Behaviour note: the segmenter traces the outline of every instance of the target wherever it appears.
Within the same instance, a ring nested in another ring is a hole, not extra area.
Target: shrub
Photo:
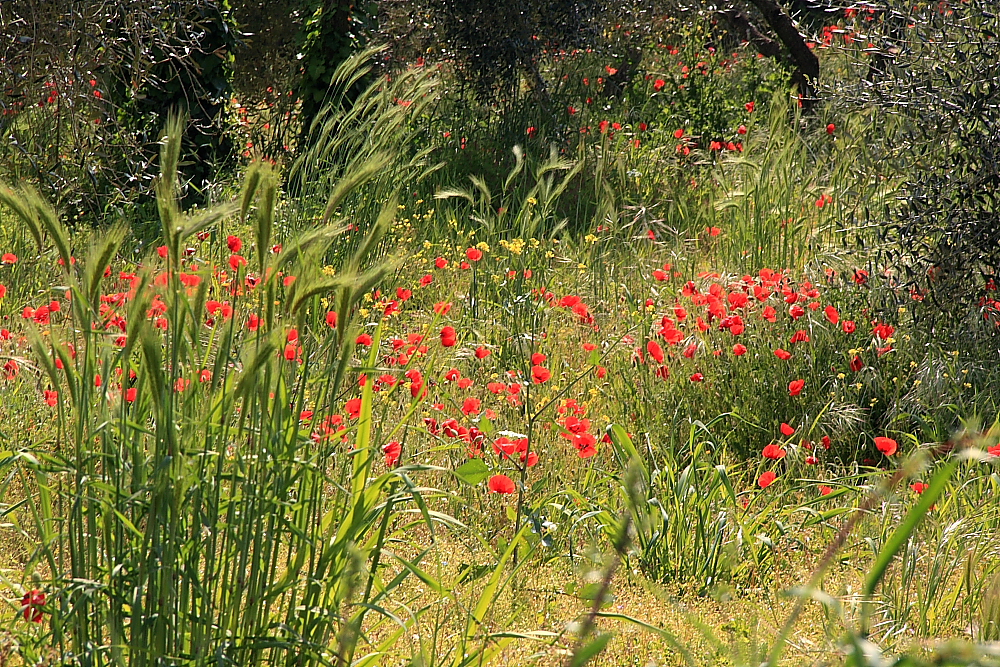
[[[870,60],[856,76],[857,83],[837,98],[847,105],[877,110],[873,117],[878,126],[875,144],[881,148],[883,174],[905,168],[905,182],[896,204],[885,210],[871,210],[861,222],[877,224],[875,262],[892,270],[892,279],[934,308],[929,317],[941,312],[962,319],[974,308],[990,319],[996,319],[996,282],[1000,265],[1000,229],[995,222],[1000,212],[1000,84],[1000,21],[989,2],[978,0],[952,7],[890,3],[865,23],[875,47]],[[955,47],[946,51],[939,45],[947,43]]]

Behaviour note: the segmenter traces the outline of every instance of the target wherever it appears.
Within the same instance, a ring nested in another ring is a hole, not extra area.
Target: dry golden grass
[[[778,560],[771,583],[756,587],[737,586],[738,595],[725,591],[705,596],[683,587],[657,584],[625,564],[617,570],[609,589],[614,598],[603,612],[625,616],[671,632],[702,665],[731,664],[734,659],[766,654],[796,602],[783,592],[803,583],[810,576],[814,555],[795,551]],[[563,665],[576,637],[566,629],[588,612],[592,603],[577,596],[582,585],[599,577],[606,563],[569,564],[565,557],[543,562],[536,557],[524,565],[497,597],[483,626],[487,632],[544,632],[556,635],[533,640],[519,639],[506,648],[498,664],[549,667]],[[439,650],[447,651],[464,629],[468,610],[477,599],[485,579],[464,584],[458,583],[462,565],[483,560],[452,535],[442,532],[437,537],[436,548],[424,558],[425,571],[443,583],[451,595],[439,598],[413,579],[396,592],[409,610],[424,609],[419,621],[399,643],[393,656],[379,664],[406,665],[419,644],[429,653],[435,640]],[[635,665],[640,667],[684,664],[681,654],[664,638],[627,620],[598,618],[597,629],[614,635],[603,654],[589,664],[606,666]],[[839,619],[825,615],[823,605],[810,601],[794,628],[783,665],[809,665],[837,662],[836,640],[844,630]],[[842,567],[828,574],[825,589],[840,594],[857,588],[861,580],[854,568]],[[418,530],[409,535],[410,545],[394,545],[400,556],[409,557],[417,544],[428,544]],[[375,645],[392,630],[387,622],[373,627],[367,638]],[[703,631],[710,630],[724,646],[721,650],[706,640]],[[401,606],[392,611],[405,619],[407,613]],[[360,646],[358,656],[368,651]]]

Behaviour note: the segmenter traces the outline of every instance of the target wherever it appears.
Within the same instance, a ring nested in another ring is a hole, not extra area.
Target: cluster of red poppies
[[[538,337],[522,369],[499,370],[488,366],[494,349],[458,324],[451,301],[436,300],[428,287],[454,281],[435,281],[434,271],[469,270],[487,258],[487,246],[467,248],[457,262],[437,256],[430,273],[414,277],[414,284],[373,291],[369,299],[386,326],[401,326],[399,333],[379,336],[365,329],[354,337],[359,354],[368,354],[377,343],[378,374],[359,373],[356,387],[371,383],[376,396],[392,397],[400,389],[431,409],[423,415],[422,430],[429,436],[466,448],[470,457],[486,457],[491,450],[498,458],[488,489],[509,494],[517,486],[503,481],[499,468],[512,467],[521,473],[538,464],[544,450],[525,436],[495,431],[492,423],[501,419],[523,420],[523,407],[533,388],[551,383],[554,375],[548,356],[539,346],[552,344]],[[792,326],[787,346],[771,350],[782,363],[795,357],[797,347],[810,344],[812,327],[799,324],[811,312],[819,312],[829,325],[849,337],[858,329],[855,321],[843,319],[835,305],[822,303],[819,287],[806,280],[794,281],[788,272],[764,268],[755,274],[725,279],[718,273],[705,272],[688,281],[668,263],[651,271],[653,298],[645,300],[645,310],[656,312],[655,325],[641,340],[624,336],[634,364],[651,367],[655,378],[666,380],[681,367],[690,382],[710,384],[717,380],[709,366],[699,366],[706,346],[716,347],[710,354],[719,358],[730,347],[734,358],[747,355],[746,332],[781,321]],[[217,296],[205,302],[204,324],[208,329],[236,319],[245,335],[256,334],[267,325],[257,312],[244,312],[240,298],[252,292],[260,282],[247,268],[238,236],[225,238],[229,270],[189,263],[177,275],[182,288],[193,294],[205,278],[212,281],[209,293]],[[524,276],[527,294],[580,332],[584,358],[575,362],[560,357],[560,367],[604,379],[607,373],[598,351],[616,347],[616,340],[587,340],[600,331],[592,307],[577,294],[559,294],[532,283],[530,270],[511,272]],[[113,345],[126,345],[126,307],[143,285],[135,270],[113,274],[104,272],[110,288],[100,299],[101,323]],[[572,398],[561,403],[558,417],[549,425],[580,459],[594,457],[601,438],[586,414],[586,406]],[[315,406],[301,415],[317,441],[333,438],[347,443],[353,423],[361,417],[362,401],[356,396],[348,398],[339,410]],[[320,314],[326,332],[286,327],[280,356],[295,369],[311,354],[310,342],[332,333],[339,325],[336,311]],[[156,330],[167,331],[170,327],[168,307],[159,290],[169,283],[170,273],[155,272],[148,288],[154,291],[145,314]],[[21,313],[36,324],[51,326],[61,323],[52,316],[66,311],[58,299]],[[782,461],[793,445],[794,428],[782,424],[782,440],[767,445],[761,454],[766,461]],[[135,370],[126,379],[119,368],[106,391],[119,395],[125,404],[136,401]],[[206,369],[196,369],[172,382],[176,393],[211,383],[212,373]],[[879,319],[871,324],[880,355],[892,350],[895,328]],[[383,446],[385,465],[396,466],[404,459],[403,444],[395,440]],[[808,392],[807,379],[791,376],[788,382],[788,396],[797,397]],[[896,443],[887,438],[876,438],[875,444],[887,457],[896,451]],[[43,401],[54,408],[60,399],[57,388],[44,388]],[[4,378],[15,379],[20,368],[12,358],[4,367]],[[763,488],[774,482],[778,474],[768,470],[758,481]],[[860,354],[854,354],[849,367],[857,373],[865,366]],[[800,443],[808,452],[806,463],[817,462],[810,443]],[[281,285],[291,286],[295,276],[281,276]],[[18,259],[7,253],[2,260],[11,264]],[[830,448],[830,439],[824,435],[821,446]],[[314,410],[328,413],[313,421]],[[389,318],[406,310],[410,316]],[[268,251],[281,254],[280,245]],[[0,338],[11,339],[5,329]]]

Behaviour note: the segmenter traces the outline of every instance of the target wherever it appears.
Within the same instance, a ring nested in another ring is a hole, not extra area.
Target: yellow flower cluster
[[[520,255],[523,251],[525,247],[525,243],[523,239],[517,238],[510,241],[503,239],[499,242],[501,247],[513,254]]]

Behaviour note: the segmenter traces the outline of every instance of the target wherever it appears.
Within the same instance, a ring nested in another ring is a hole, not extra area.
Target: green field
[[[823,74],[804,88],[788,58],[764,58],[709,7],[600,10],[594,48],[564,49],[541,33],[531,68],[470,79],[469,52],[445,47],[411,59],[412,33],[387,47],[356,44],[318,70],[310,40],[330,39],[320,10],[304,25],[303,67],[273,86],[220,46],[192,72],[224,72],[211,131],[195,107],[143,108],[170,87],[128,97],[99,59],[67,70],[54,54],[39,74],[11,49],[0,131],[0,665],[294,665],[464,667],[487,665],[1000,665],[1000,309],[994,279],[1000,263],[1000,20],[985,1],[787,9]],[[369,44],[391,35],[398,6],[384,2]],[[247,20],[250,3],[209,3],[225,21]]]

